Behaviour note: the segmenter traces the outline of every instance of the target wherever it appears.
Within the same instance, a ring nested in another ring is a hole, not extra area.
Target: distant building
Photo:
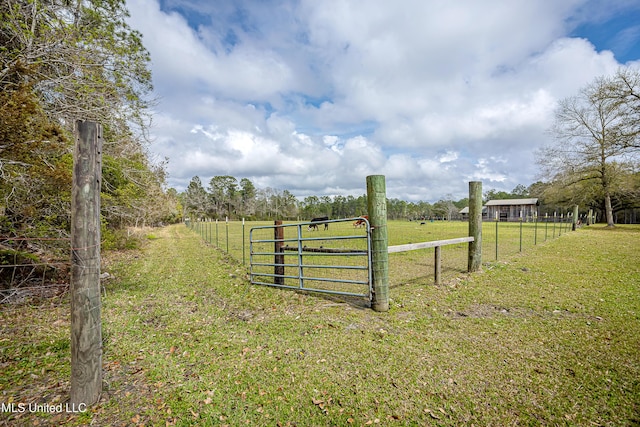
[[[462,220],[468,220],[469,216],[469,207],[466,207],[459,211],[459,214]],[[482,218],[483,220],[487,219],[487,207],[483,205],[482,210]]]
[[[492,200],[488,201],[485,205],[487,209],[486,216],[486,220],[496,220],[496,217],[500,221],[533,221],[538,214],[539,202],[537,198],[528,198],[526,199],[512,199]]]

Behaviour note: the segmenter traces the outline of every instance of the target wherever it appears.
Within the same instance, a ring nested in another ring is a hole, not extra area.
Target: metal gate
[[[270,286],[352,296],[372,298],[370,223],[364,218],[347,218],[343,219],[254,227],[250,231],[250,283]]]

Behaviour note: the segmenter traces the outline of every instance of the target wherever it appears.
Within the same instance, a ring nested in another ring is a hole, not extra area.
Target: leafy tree
[[[195,215],[197,219],[206,216],[207,210],[208,195],[206,191],[203,187],[200,179],[198,176],[194,176],[191,180],[184,194],[184,206],[189,215]]]
[[[246,178],[242,178],[239,183],[240,187],[241,212],[240,212],[243,217],[246,215],[253,215],[255,212],[255,200],[257,191],[254,185],[250,180]]]
[[[629,115],[619,98],[610,96],[611,79],[600,78],[580,91],[578,95],[560,101],[551,130],[556,139],[556,143],[545,147],[537,153],[537,162],[542,168],[544,175],[550,177],[557,185],[572,187],[575,192],[577,184],[587,181],[593,181],[598,184],[604,203],[604,209],[608,226],[614,227],[614,220],[611,199],[618,182],[620,165],[628,161],[629,147],[633,147],[635,136],[630,130]]]
[[[224,216],[231,217],[232,212],[235,210],[235,204],[238,202],[237,197],[239,195],[238,190],[238,183],[236,178],[231,176],[226,175],[224,176],[214,176],[209,183],[209,189],[216,216],[220,217]]]
[[[148,121],[147,108],[153,101],[147,98],[151,90],[151,74],[147,67],[149,56],[143,45],[140,34],[126,24],[127,13],[125,0],[81,0],[57,2],[40,0],[7,0],[0,3],[0,103],[3,113],[0,120],[0,194],[5,205],[5,225],[10,223],[14,232],[31,233],[36,230],[45,235],[68,234],[72,164],[72,134],[77,118],[99,122],[103,128],[103,219],[109,227],[158,223],[163,218],[176,218],[176,200],[163,191],[165,177],[164,162],[152,163],[145,147],[145,137]]]
[[[81,118],[99,122],[114,129],[125,126],[124,122],[143,125],[146,119],[145,112],[149,102],[144,98],[151,90],[151,73],[147,67],[149,55],[142,43],[141,33],[131,29],[126,22],[128,15],[125,0],[80,0],[59,2],[36,0],[5,0],[0,6],[0,41],[2,45],[2,67],[0,71],[0,87],[9,88],[27,81],[33,82],[33,87],[46,111],[52,116],[62,120],[71,131],[75,120]]]
[[[37,230],[52,229],[52,234],[67,235],[70,225],[70,208],[72,164],[72,157],[69,153],[70,141],[62,129],[48,118],[45,111],[41,107],[29,84],[22,84],[10,90],[0,91],[0,180],[0,194],[6,217],[4,233],[31,234]]]
[[[513,197],[522,198],[526,198],[530,196],[528,189],[524,185],[520,184],[519,184],[512,190],[511,194]]]
[[[318,216],[319,211],[320,199],[316,196],[308,196],[304,198],[301,204],[301,213],[304,218],[309,219],[313,218]]]
[[[293,219],[297,217],[298,213],[298,202],[296,198],[292,193],[285,189],[281,194],[276,193],[276,197],[278,197],[281,208],[281,212],[283,217],[289,219]]]
[[[509,199],[516,198],[510,193],[508,193],[504,191],[500,191],[493,189],[489,190],[484,193],[484,201],[497,200]]]
[[[457,206],[453,202],[449,197],[448,199],[444,200],[440,200],[433,205],[432,210],[433,215],[445,219],[449,220],[454,219],[457,217],[459,210]]]

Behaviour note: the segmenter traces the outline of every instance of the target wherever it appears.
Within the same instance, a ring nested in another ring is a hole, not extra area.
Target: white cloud
[[[295,195],[364,194],[366,175],[385,173],[389,197],[436,200],[447,194],[465,198],[468,180],[484,180],[484,187],[510,190],[518,184],[531,184],[537,172],[531,161],[533,151],[547,140],[544,130],[551,124],[555,102],[574,93],[597,76],[613,72],[620,66],[610,51],[598,52],[588,40],[568,37],[571,18],[589,4],[582,0],[555,1],[503,0],[474,1],[370,0],[365,8],[360,1],[337,0],[270,3],[242,0],[242,14],[235,13],[236,2],[169,2],[169,6],[193,8],[184,16],[174,11],[161,10],[157,0],[128,0],[132,26],[144,33],[144,42],[151,54],[156,89],[161,100],[155,120],[153,152],[169,157],[169,184],[182,189],[195,174],[207,181],[213,175],[225,174],[253,179],[256,184],[291,190]]]

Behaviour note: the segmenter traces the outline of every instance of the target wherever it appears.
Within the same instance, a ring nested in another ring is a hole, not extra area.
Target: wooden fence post
[[[477,181],[469,182],[469,236],[474,237],[474,241],[469,243],[468,258],[468,272],[475,272],[481,270],[482,258],[482,183]]]
[[[102,347],[101,324],[100,279],[100,207],[102,128],[98,123],[77,120],[74,157],[71,211],[71,255],[72,259],[70,293],[71,297],[71,380],[70,403],[76,407],[92,405],[99,399],[102,388]]]
[[[388,266],[388,243],[386,193],[385,175],[372,175],[366,177],[367,188],[368,214],[371,227],[372,275],[372,286],[373,290],[372,301],[372,307],[374,311],[385,312],[389,310],[389,289]]]
[[[436,285],[440,285],[441,283],[441,247],[437,245],[434,249],[434,284]]]
[[[284,244],[282,240],[284,239],[284,229],[282,226],[282,220],[276,220],[274,224],[275,224],[274,233],[274,250],[275,254],[274,265],[274,273],[275,275],[274,280],[274,284],[279,285],[284,285],[284,275],[285,271],[284,262],[285,264],[284,256],[284,252],[283,248]]]

